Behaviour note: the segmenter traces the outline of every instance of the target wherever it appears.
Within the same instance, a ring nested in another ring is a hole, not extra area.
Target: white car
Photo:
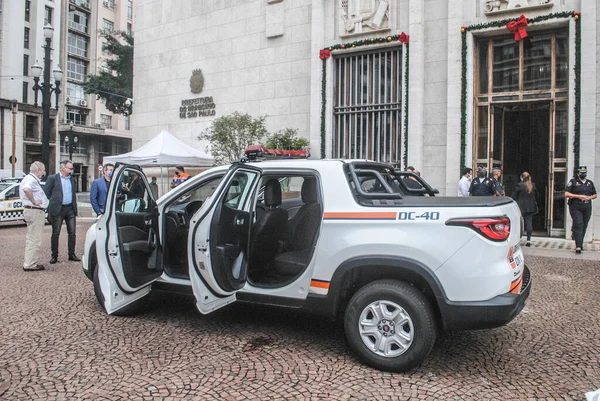
[[[418,365],[432,349],[439,329],[481,329],[505,325],[521,311],[531,290],[531,277],[518,244],[523,222],[517,204],[508,197],[435,197],[422,180],[423,191],[408,188],[402,174],[386,164],[348,160],[291,160],[233,164],[204,171],[155,201],[145,179],[143,195],[124,200],[118,189],[136,175],[145,178],[139,166],[117,165],[108,192],[106,211],[87,232],[82,270],[92,282],[99,304],[110,314],[125,315],[141,310],[146,295],[155,290],[193,291],[197,308],[203,315],[236,301],[303,309],[342,318],[349,345],[365,363],[382,370],[405,371]]]
[[[8,181],[6,182],[0,182],[0,222],[15,221],[24,221],[23,208],[19,193],[19,183]]]

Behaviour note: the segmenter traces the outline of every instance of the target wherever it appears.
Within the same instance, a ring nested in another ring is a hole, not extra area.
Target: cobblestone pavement
[[[61,237],[61,262],[41,272],[24,272],[21,268],[25,227],[20,225],[0,226],[3,244],[0,253],[0,400],[267,400],[311,399],[318,400],[430,400],[514,400],[585,399],[585,393],[600,388],[600,267],[597,261],[533,256],[526,258],[534,276],[532,295],[521,315],[506,327],[484,331],[445,333],[421,367],[407,374],[395,374],[376,371],[359,363],[345,344],[342,324],[280,309],[235,305],[208,316],[199,315],[188,297],[161,294],[152,296],[148,311],[131,318],[108,317],[96,303],[91,283],[85,278],[78,263],[66,262],[66,230]],[[78,222],[78,250],[81,254],[84,234],[90,222]],[[49,249],[50,226],[46,226],[43,249]],[[47,251],[43,261],[50,259]]]

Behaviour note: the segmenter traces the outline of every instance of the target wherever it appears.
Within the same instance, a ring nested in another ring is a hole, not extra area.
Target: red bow
[[[324,49],[325,50],[320,50],[320,52],[319,56],[321,60],[324,60],[330,58],[331,54],[330,50]]]
[[[409,35],[405,34],[407,33],[402,32],[399,36],[398,40],[402,43],[404,44],[408,44],[409,40]]]
[[[514,34],[514,41],[520,41],[528,36],[526,29],[527,24],[528,26],[527,18],[522,14],[516,21],[512,21],[506,24],[507,29]]]

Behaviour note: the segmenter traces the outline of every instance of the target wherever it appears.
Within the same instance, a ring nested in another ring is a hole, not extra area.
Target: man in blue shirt
[[[114,168],[113,164],[108,163],[103,166],[103,176],[93,181],[90,193],[90,201],[93,209],[97,216],[104,214],[105,210],[106,201],[108,188],[111,180]]]
[[[68,237],[68,258],[72,261],[78,261],[82,260],[75,255],[76,231],[77,202],[76,195],[76,183],[71,174],[74,166],[70,160],[65,160],[60,163],[60,172],[54,175],[48,177],[44,190],[49,200],[47,211],[49,218],[52,222],[51,251],[50,265],[57,263],[58,257],[58,249],[60,233],[63,221],[66,222]]]

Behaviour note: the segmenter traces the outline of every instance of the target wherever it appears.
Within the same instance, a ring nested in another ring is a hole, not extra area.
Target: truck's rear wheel
[[[348,304],[345,315],[345,332],[350,346],[364,363],[381,370],[399,372],[407,371],[419,365],[432,349],[436,338],[436,329],[435,316],[429,303],[422,293],[409,284],[398,281],[376,281],[365,286],[356,292]]]

